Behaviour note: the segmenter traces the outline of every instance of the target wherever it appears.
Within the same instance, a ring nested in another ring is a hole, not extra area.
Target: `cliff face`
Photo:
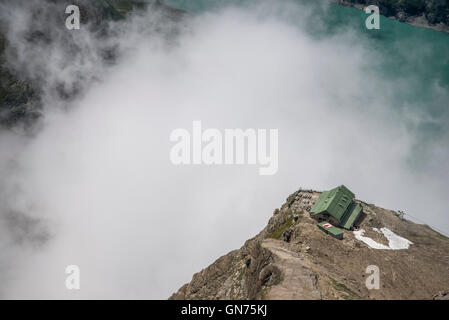
[[[449,296],[449,239],[431,229],[425,225],[419,225],[404,219],[399,218],[395,212],[358,201],[362,206],[365,216],[357,232],[344,230],[344,240],[338,240],[322,232],[316,225],[316,221],[310,217],[308,210],[311,203],[319,197],[320,192],[310,191],[301,191],[290,196],[280,209],[276,209],[267,226],[255,237],[247,241],[241,248],[221,257],[208,267],[193,276],[191,281],[180,288],[170,299],[433,299],[442,299]],[[368,289],[365,282],[371,274],[365,270],[371,265],[377,266],[380,272],[379,277],[380,282],[379,289]],[[380,230],[389,230],[405,243],[413,243],[398,250],[397,240],[386,237]],[[369,238],[385,249],[376,249],[360,240]]]

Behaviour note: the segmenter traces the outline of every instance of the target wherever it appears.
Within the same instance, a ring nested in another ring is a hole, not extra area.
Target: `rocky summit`
[[[182,286],[170,299],[447,299],[449,295],[449,239],[426,225],[417,224],[406,219],[407,215],[375,206],[359,200],[353,200],[362,206],[363,219],[350,230],[338,228],[344,234],[341,240],[334,237],[317,226],[317,221],[310,214],[311,209],[322,193],[311,190],[299,190],[289,196],[280,208],[275,210],[267,225],[258,235],[246,241],[240,249],[232,251],[216,260],[212,265],[195,274],[190,282]],[[378,287],[371,286],[374,268],[378,270]]]

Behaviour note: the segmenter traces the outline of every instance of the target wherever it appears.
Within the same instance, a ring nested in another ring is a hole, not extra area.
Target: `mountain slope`
[[[321,193],[313,191],[301,191],[290,196],[280,209],[276,209],[267,226],[256,236],[248,241],[239,249],[231,252],[220,258],[207,268],[194,275],[191,281],[180,288],[170,299],[427,299],[448,297],[449,279],[449,239],[429,228],[398,217],[394,211],[384,209],[359,201],[366,216],[359,226],[365,232],[364,236],[369,237],[382,244],[388,245],[388,240],[374,228],[387,228],[396,234],[412,242],[408,249],[398,250],[380,250],[372,248],[355,237],[353,231],[344,230],[344,240],[338,240],[322,232],[307,211],[309,203],[317,199]],[[380,288],[368,290],[365,283],[370,274],[365,271],[371,264],[380,268]],[[295,215],[299,216],[298,222],[293,219]]]

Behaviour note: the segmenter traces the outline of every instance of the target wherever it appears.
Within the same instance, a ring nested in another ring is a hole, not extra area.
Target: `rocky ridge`
[[[362,206],[365,217],[358,228],[366,230],[366,235],[381,243],[389,242],[372,229],[386,227],[398,235],[409,240],[413,243],[407,250],[379,250],[371,248],[363,242],[355,238],[353,231],[344,230],[344,240],[338,240],[322,232],[316,225],[316,221],[309,214],[310,206],[319,197],[320,192],[309,190],[301,190],[290,195],[282,206],[275,210],[267,225],[258,235],[247,241],[240,249],[232,251],[216,260],[213,264],[194,275],[191,281],[180,288],[170,299],[372,299],[444,299],[448,297],[449,279],[449,239],[425,225],[420,225],[399,217],[395,211],[385,209],[357,200]],[[369,274],[365,269],[372,264],[380,269],[380,289],[368,289],[365,283]]]

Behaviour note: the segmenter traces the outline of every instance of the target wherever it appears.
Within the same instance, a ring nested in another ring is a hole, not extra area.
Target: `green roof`
[[[347,229],[350,229],[359,215],[362,210],[362,208],[360,204],[353,202],[352,202],[349,207],[344,216],[340,222],[340,226]]]
[[[347,209],[351,203],[355,196],[350,190],[343,185],[328,191],[323,192],[315,204],[311,209],[311,214],[327,213],[335,218],[340,221],[344,214]]]
[[[317,226],[323,231],[338,239],[342,239],[343,237],[343,233],[342,231],[331,224],[327,222],[322,222],[317,224]]]
[[[311,209],[310,212],[312,216],[318,214],[326,214],[335,218],[339,226],[347,229],[351,228],[363,209],[360,204],[354,202],[355,195],[348,188],[342,185],[329,191],[324,191],[317,200]]]
[[[330,191],[324,191],[320,196],[312,207],[310,211],[310,213],[314,214],[322,212],[324,212],[326,208],[326,203],[325,203],[330,196]]]

